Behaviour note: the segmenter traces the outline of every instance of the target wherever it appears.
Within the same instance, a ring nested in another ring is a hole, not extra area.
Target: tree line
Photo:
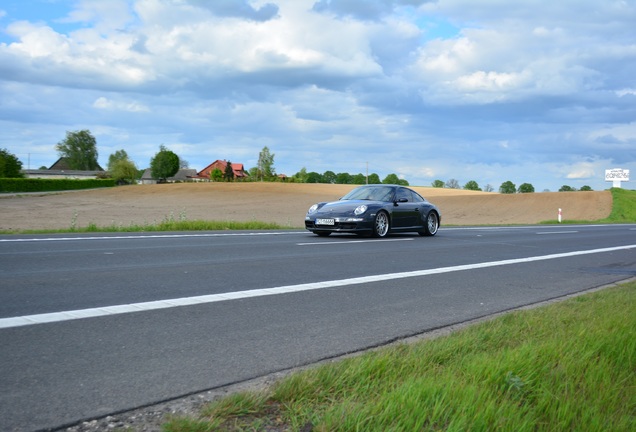
[[[66,137],[55,146],[60,157],[65,158],[71,169],[93,171],[99,167],[96,140],[89,130],[66,132]],[[374,173],[366,175],[362,174],[338,173],[328,170],[321,174],[314,171],[308,172],[304,166],[300,171],[284,180],[292,182],[307,183],[342,184],[360,185],[365,184],[398,184],[408,186],[408,180],[400,179],[394,172],[381,180],[378,174]],[[132,183],[139,179],[143,173],[129,157],[124,149],[115,152],[109,156],[105,177],[112,178],[119,183]],[[180,168],[187,168],[188,163],[162,144],[158,152],[150,159],[150,166],[152,177],[162,182],[176,174]],[[248,181],[277,181],[282,179],[276,174],[274,166],[274,155],[266,145],[259,154],[258,165],[248,170]],[[0,149],[0,178],[16,178],[23,177],[22,164],[16,156],[4,149]],[[461,187],[457,179],[451,179],[445,182],[439,179],[432,182],[431,186],[437,188],[446,188],[482,191],[476,180],[470,180]],[[503,194],[524,193],[532,193],[536,191],[531,183],[523,183],[518,187],[509,179],[500,185],[499,192]],[[231,162],[227,161],[225,170],[215,169],[210,174],[210,181],[235,181],[234,173]],[[577,189],[564,184],[558,191],[576,191]],[[495,189],[488,183],[482,190],[491,193]],[[591,186],[582,186],[580,191],[592,191]]]

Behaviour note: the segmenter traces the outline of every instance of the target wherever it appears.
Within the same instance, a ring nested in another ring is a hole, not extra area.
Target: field
[[[67,229],[71,227],[85,227],[91,224],[101,227],[111,226],[152,225],[168,219],[180,220],[255,221],[274,223],[284,227],[299,228],[303,226],[305,212],[314,202],[336,200],[354,187],[350,185],[258,183],[188,183],[153,185],[136,185],[104,189],[42,194],[24,194],[0,196],[0,232],[43,229]],[[612,196],[609,191],[589,192],[560,192],[504,195],[493,193],[423,187],[413,187],[442,211],[442,225],[531,224],[555,220],[561,207],[564,220],[594,221],[608,217],[612,207]]]

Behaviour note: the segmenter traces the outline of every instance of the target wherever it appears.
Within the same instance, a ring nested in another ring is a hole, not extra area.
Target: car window
[[[400,188],[397,193],[397,200],[400,201],[405,198],[408,202],[412,202],[413,200],[411,192],[408,189]]]
[[[388,202],[392,201],[393,193],[393,188],[389,187],[361,187],[357,188],[350,192],[341,199],[346,200],[362,200],[383,201]]]
[[[413,201],[416,202],[425,202],[425,199],[422,197],[417,193],[413,191],[412,190]]]

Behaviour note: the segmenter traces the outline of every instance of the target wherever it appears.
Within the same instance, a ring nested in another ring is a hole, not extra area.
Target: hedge
[[[0,178],[0,193],[40,192],[86,189],[109,187],[115,187],[115,179],[85,179],[81,180],[75,179],[35,179],[13,178]]]

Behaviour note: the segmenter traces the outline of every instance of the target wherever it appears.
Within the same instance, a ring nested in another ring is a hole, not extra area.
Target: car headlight
[[[308,211],[308,214],[314,213],[318,208],[318,204],[315,204],[311,206]]]
[[[368,206],[366,205],[360,205],[354,210],[354,214],[357,215],[361,215],[361,214],[365,213],[368,208]]]

